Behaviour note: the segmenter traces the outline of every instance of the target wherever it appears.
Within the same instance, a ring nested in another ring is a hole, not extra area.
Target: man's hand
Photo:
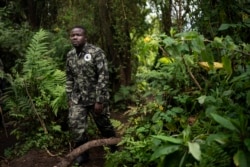
[[[94,111],[96,114],[100,114],[103,110],[103,104],[101,103],[96,102],[94,106]]]
[[[70,100],[68,102],[68,107],[71,107],[73,102]]]

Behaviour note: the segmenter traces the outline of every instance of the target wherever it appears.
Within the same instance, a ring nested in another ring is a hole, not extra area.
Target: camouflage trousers
[[[86,142],[87,138],[86,130],[88,126],[88,116],[90,116],[91,115],[97,127],[101,133],[102,137],[115,137],[115,132],[113,127],[110,121],[109,106],[104,104],[104,108],[101,114],[95,114],[94,109],[94,105],[89,106],[85,106],[81,104],[73,104],[69,109],[69,116],[68,114],[69,122],[69,127],[70,129],[73,134],[73,141],[76,143],[81,143]]]

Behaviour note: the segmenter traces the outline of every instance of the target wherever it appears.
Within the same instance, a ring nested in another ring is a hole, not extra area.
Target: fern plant
[[[36,144],[28,144],[32,147],[42,145],[36,142],[43,142],[40,140],[36,140],[37,136],[33,134],[41,135],[41,131],[42,129],[42,134],[52,136],[60,132],[62,136],[63,134],[60,128],[60,123],[59,121],[55,124],[58,112],[66,109],[66,95],[64,90],[65,78],[64,72],[58,69],[56,65],[57,64],[52,58],[54,51],[49,48],[49,43],[47,41],[50,34],[41,28],[33,37],[25,55],[25,59],[21,61],[22,67],[21,72],[14,71],[12,75],[6,75],[10,85],[5,94],[4,97],[5,108],[9,111],[9,116],[16,121],[14,125],[14,130],[11,132],[18,138],[27,139],[29,136],[29,141]],[[51,143],[47,145],[49,147],[56,143]],[[21,133],[22,131],[26,131],[26,133]],[[30,136],[34,136],[33,140]]]

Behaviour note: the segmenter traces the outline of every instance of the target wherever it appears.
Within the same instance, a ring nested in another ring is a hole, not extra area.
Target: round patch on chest
[[[86,61],[90,61],[92,58],[91,54],[85,54],[84,57],[85,62]]]

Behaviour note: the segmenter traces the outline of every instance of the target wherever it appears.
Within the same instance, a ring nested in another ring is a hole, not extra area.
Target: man
[[[1,98],[4,88],[5,88],[3,76],[4,74],[4,66],[2,61],[0,57],[0,98]],[[0,102],[0,106],[2,104],[1,100]]]
[[[70,34],[70,39],[72,44],[74,48],[68,52],[67,56],[66,65],[66,91],[68,100],[69,108],[69,126],[73,133],[73,140],[75,144],[75,148],[87,142],[88,140],[86,133],[87,123],[87,117],[89,113],[94,120],[103,137],[115,137],[115,132],[109,118],[109,97],[108,84],[109,80],[108,65],[106,57],[102,49],[91,44],[87,43],[86,33],[86,29],[81,26],[76,26],[71,29]],[[88,153],[83,153],[74,161],[80,165],[88,160]]]
[[[1,92],[2,88],[3,81],[2,81],[4,69],[3,63],[0,57],[0,90]]]
[[[0,126],[4,126],[2,120],[2,112],[1,114],[2,110],[2,103],[1,99],[3,87],[3,79],[2,79],[4,67],[3,69],[3,63],[0,57]]]

